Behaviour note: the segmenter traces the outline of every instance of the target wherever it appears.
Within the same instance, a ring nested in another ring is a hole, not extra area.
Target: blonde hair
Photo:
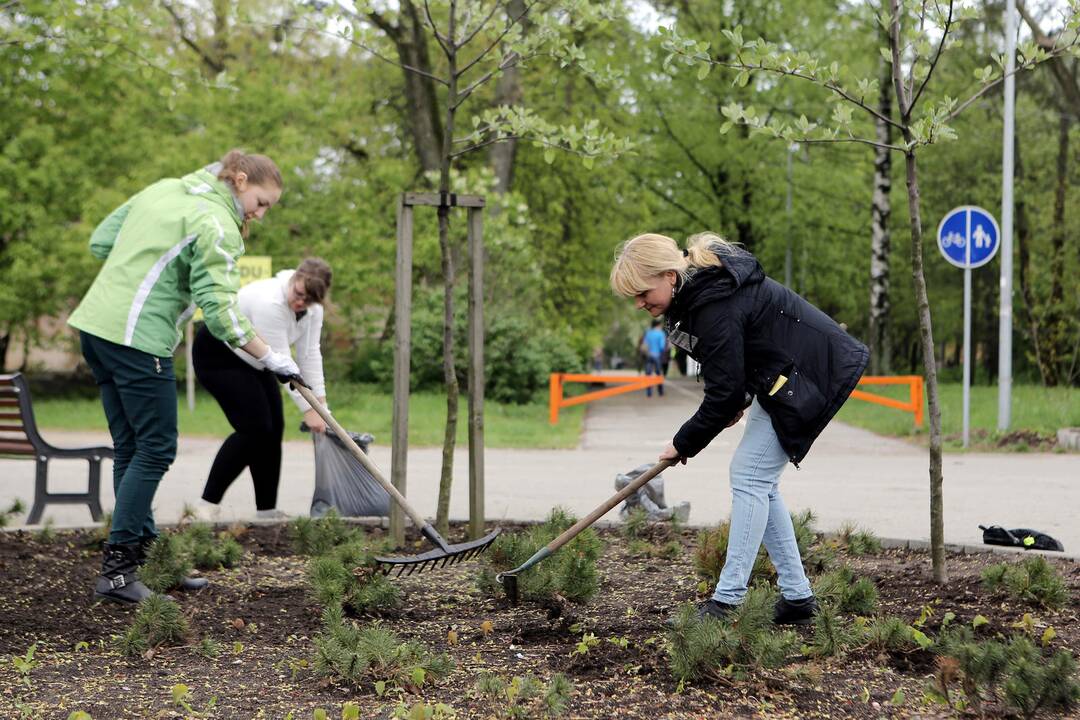
[[[625,242],[617,249],[610,277],[611,288],[618,296],[631,297],[647,291],[653,286],[652,278],[672,270],[683,280],[695,269],[722,265],[717,253],[724,254],[732,250],[733,245],[715,233],[703,232],[688,237],[686,251],[680,250],[675,240],[665,235],[650,233],[639,235]]]
[[[221,168],[217,175],[218,179],[226,181],[235,186],[235,179],[238,173],[243,172],[247,177],[248,182],[256,186],[283,188],[283,182],[281,174],[275,163],[268,156],[256,154],[245,154],[242,150],[232,149],[220,160]]]

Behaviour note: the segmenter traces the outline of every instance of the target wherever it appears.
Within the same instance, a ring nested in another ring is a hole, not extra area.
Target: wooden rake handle
[[[580,520],[557,537],[546,546],[549,553],[554,553],[618,504],[637,492],[644,485],[664,470],[669,468],[676,464],[677,460],[662,460],[655,464],[645,472],[633,480],[625,487],[598,507],[588,515]]]
[[[364,453],[347,432],[321,403],[311,390],[297,382],[291,382],[291,384],[335,433],[351,453],[398,504],[412,520],[417,529],[423,528],[429,523],[407,501],[403,495],[389,482],[385,478],[379,469],[369,457]]]

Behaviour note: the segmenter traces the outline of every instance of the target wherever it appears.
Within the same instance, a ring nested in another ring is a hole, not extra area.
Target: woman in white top
[[[276,509],[284,425],[280,386],[274,374],[267,372],[261,363],[246,353],[236,352],[210,334],[204,326],[196,336],[193,347],[193,362],[196,378],[219,403],[235,432],[226,439],[215,457],[202,496],[203,500],[214,505],[220,504],[226,490],[245,468],[250,469],[254,485],[257,513],[260,518],[285,518],[286,514]],[[238,294],[238,308],[275,352],[289,354],[292,348],[301,375],[325,405],[326,395],[320,343],[323,314],[322,302],[331,285],[332,273],[328,264],[319,258],[307,258],[294,270],[281,271],[273,277],[246,285]],[[325,432],[326,424],[300,395],[288,388],[293,400],[304,413],[304,421],[315,432]]]

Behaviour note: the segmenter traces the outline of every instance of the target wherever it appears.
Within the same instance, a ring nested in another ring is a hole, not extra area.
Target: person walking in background
[[[237,260],[243,253],[248,222],[261,218],[280,198],[283,184],[279,170],[269,157],[232,150],[221,161],[179,179],[164,179],[137,193],[103,220],[90,237],[90,251],[105,263],[68,321],[79,333],[83,355],[98,384],[115,451],[113,474],[115,505],[101,570],[94,589],[98,598],[135,603],[153,594],[136,576],[157,533],[151,506],[159,483],[175,457],[177,445],[177,395],[172,356],[196,305],[203,310],[209,332],[221,340],[250,354],[276,374],[294,377],[300,370],[290,357],[274,352],[236,308],[239,279]],[[188,579],[186,589],[205,585],[205,579]]]
[[[705,396],[696,413],[683,424],[658,459],[687,462],[750,409],[746,429],[730,464],[732,507],[726,560],[712,598],[699,607],[699,617],[725,618],[743,601],[755,558],[763,541],[775,568],[781,593],[773,618],[777,624],[810,624],[818,608],[802,565],[790,515],[779,492],[779,478],[789,461],[798,467],[816,439],[853,391],[869,361],[868,348],[842,330],[836,322],[796,293],[767,276],[754,255],[710,232],[691,237],[684,251],[671,238],[657,234],[640,235],[621,245],[610,275],[611,288],[619,295],[635,298],[636,307],[657,318],[664,314],[672,342],[701,364]]]
[[[257,515],[260,519],[284,519],[287,515],[276,508],[281,465],[284,422],[280,385],[260,362],[246,353],[238,352],[219,340],[204,326],[196,336],[193,347],[193,361],[196,377],[219,403],[234,431],[224,442],[215,457],[202,494],[204,514],[213,515],[228,488],[245,468],[249,468],[254,486]],[[332,277],[331,267],[321,258],[307,258],[294,270],[284,270],[269,278],[248,284],[239,291],[238,307],[277,354],[289,356],[294,347],[300,372],[316,396],[325,406],[326,396],[320,342],[324,311],[322,304],[330,288]],[[326,432],[326,423],[294,389],[287,390],[304,415],[304,421],[313,432]]]
[[[666,376],[667,364],[664,357],[669,355],[669,349],[667,333],[662,329],[662,321],[657,318],[652,321],[650,329],[644,334],[642,344],[646,351],[645,364],[645,375],[653,375]],[[664,384],[657,385],[658,395],[662,397],[664,393]],[[652,386],[646,388],[647,396],[652,397]]]

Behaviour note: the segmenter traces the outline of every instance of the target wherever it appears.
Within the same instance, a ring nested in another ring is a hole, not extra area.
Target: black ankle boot
[[[819,609],[814,595],[804,599],[794,600],[787,600],[781,596],[780,600],[776,603],[773,623],[781,625],[809,625],[813,623]]]
[[[112,544],[104,543],[104,555],[101,572],[96,582],[95,597],[125,603],[136,603],[154,594],[148,587],[137,578],[138,562],[140,551],[139,544]]]
[[[208,579],[201,577],[184,577],[177,588],[183,591],[192,591],[199,590],[207,586],[209,583]],[[142,567],[146,563],[150,547],[157,538],[141,538],[139,545],[138,567]]]

